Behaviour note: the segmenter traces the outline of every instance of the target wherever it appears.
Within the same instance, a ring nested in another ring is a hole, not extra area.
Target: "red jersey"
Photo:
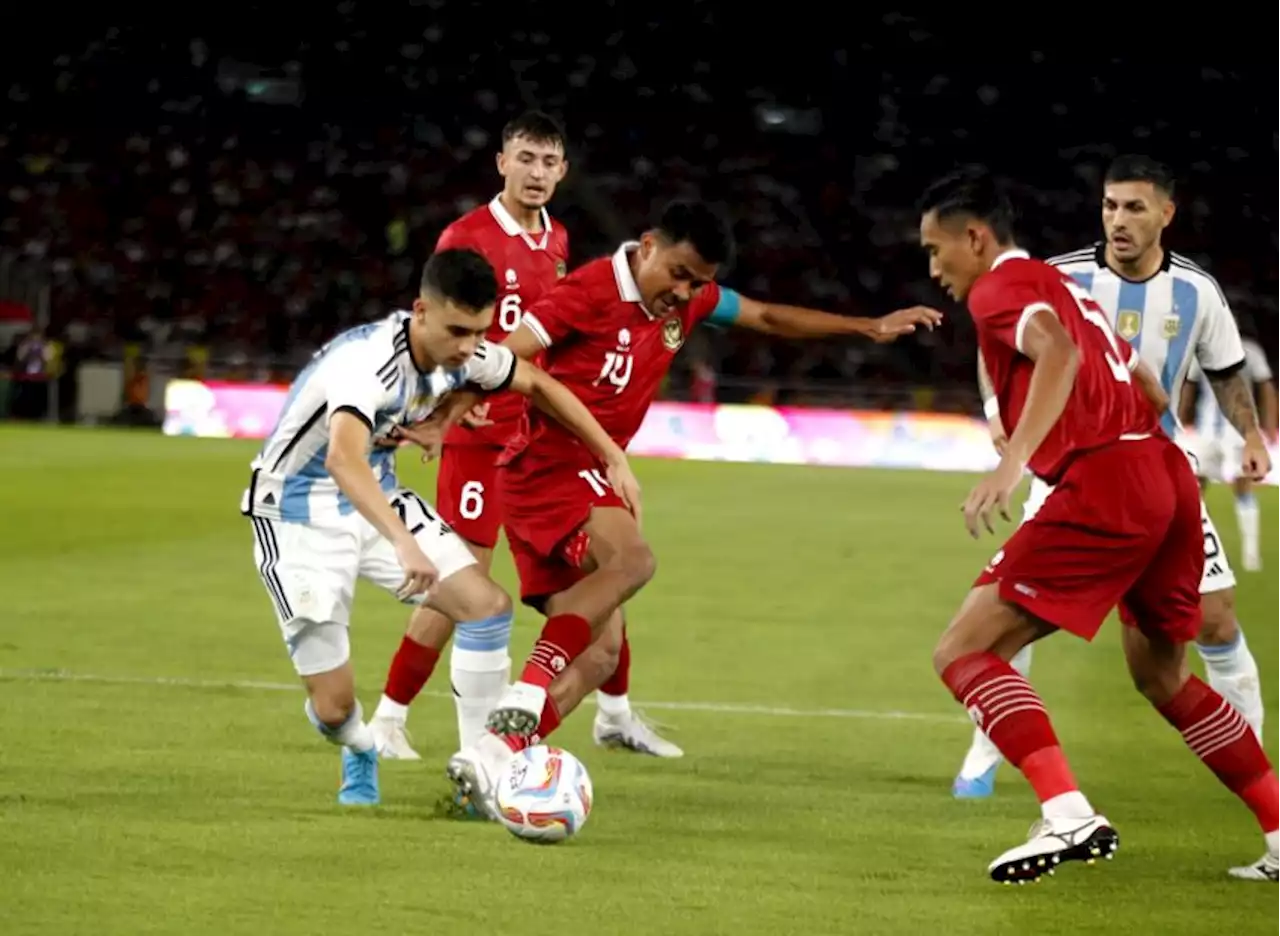
[[[665,318],[653,317],[642,304],[640,291],[630,270],[629,255],[639,244],[626,242],[612,256],[589,261],[557,285],[553,291],[525,313],[524,322],[546,348],[543,368],[577,395],[616,442],[624,449],[638,430],[668,371],[671,363],[694,325],[706,319],[729,325],[736,316],[740,300],[736,293],[710,282],[678,314]],[[513,443],[510,456],[528,445],[580,446],[579,440],[556,422],[530,408],[528,439]]]
[[[1115,334],[1105,314],[1085,289],[1055,267],[1029,257],[1024,251],[1007,251],[975,284],[968,299],[980,346],[1007,431],[1012,434],[1024,409],[1034,362],[1021,352],[1022,332],[1029,318],[1040,310],[1053,312],[1079,349],[1079,368],[1066,408],[1028,464],[1034,474],[1054,484],[1076,455],[1120,440],[1158,433],[1158,415],[1130,375],[1139,358],[1130,346]]]
[[[523,312],[548,292],[567,271],[568,235],[562,226],[554,223],[544,208],[541,214],[543,230],[539,236],[526,232],[495,196],[492,201],[469,212],[448,226],[438,240],[436,250],[466,248],[478,251],[493,267],[498,278],[498,300],[493,323],[485,337],[490,342],[501,343],[520,326]],[[446,434],[445,445],[482,445],[502,447],[517,433],[526,400],[518,394],[507,392],[490,397],[488,418],[493,424],[473,429],[456,425]]]

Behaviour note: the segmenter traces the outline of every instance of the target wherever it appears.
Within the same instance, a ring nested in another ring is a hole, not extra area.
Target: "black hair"
[[[502,131],[502,141],[504,145],[517,137],[523,137],[533,142],[557,145],[562,149],[566,149],[566,135],[562,126],[550,115],[542,111],[530,110],[507,122]]]
[[[1120,155],[1109,164],[1105,176],[1105,182],[1111,183],[1130,182],[1146,182],[1171,199],[1175,193],[1175,180],[1172,173],[1167,166],[1148,156],[1134,154]]]
[[[934,212],[940,221],[963,216],[980,220],[989,226],[998,242],[1005,244],[1012,243],[1015,213],[1005,183],[982,167],[972,166],[956,170],[931,184],[919,200],[920,214]]]
[[[468,249],[446,249],[435,253],[427,260],[422,274],[421,291],[447,301],[467,310],[478,312],[493,305],[496,301],[497,287],[495,272],[487,260],[478,252]]]
[[[688,242],[705,262],[727,267],[732,261],[734,250],[734,239],[730,225],[720,213],[704,202],[679,200],[669,203],[663,208],[653,229],[669,244]]]

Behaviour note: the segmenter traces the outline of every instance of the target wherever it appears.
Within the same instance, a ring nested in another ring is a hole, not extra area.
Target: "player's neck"
[[[1151,250],[1130,261],[1124,261],[1117,258],[1114,254],[1109,244],[1106,249],[1105,258],[1108,266],[1116,273],[1125,279],[1135,281],[1143,281],[1149,279],[1159,271],[1164,261],[1164,248],[1157,243]]]
[[[500,202],[512,218],[527,232],[531,234],[541,234],[543,229],[542,216],[542,209],[523,206],[504,190],[499,197]]]

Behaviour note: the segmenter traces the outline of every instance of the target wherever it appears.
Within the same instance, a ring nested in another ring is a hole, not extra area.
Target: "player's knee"
[[[637,590],[647,584],[656,574],[657,560],[650,546],[642,539],[636,538],[615,553],[618,571],[624,574],[631,589]]]
[[[1239,628],[1235,613],[1234,590],[1229,588],[1206,594],[1202,598],[1203,622],[1196,642],[1210,646],[1232,644],[1238,638]]]
[[[322,686],[313,689],[310,696],[311,704],[311,711],[318,722],[327,727],[335,727],[345,724],[355,710],[356,702],[354,695],[354,689],[335,686]]]
[[[1162,708],[1178,694],[1186,680],[1186,674],[1177,665],[1152,665],[1131,669],[1131,677],[1135,688],[1153,707]]]
[[[505,590],[486,576],[474,587],[467,590],[459,604],[459,627],[464,622],[487,621],[497,619],[510,619],[513,613],[513,606],[511,598]]]

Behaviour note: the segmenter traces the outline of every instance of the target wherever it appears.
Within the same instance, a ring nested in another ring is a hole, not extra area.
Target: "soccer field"
[[[315,737],[252,559],[250,527],[236,510],[255,444],[120,432],[0,428],[0,934],[142,934],[497,933],[503,928],[610,934],[1161,934],[1275,934],[1277,889],[1227,880],[1226,867],[1255,860],[1264,846],[1254,822],[1127,683],[1115,622],[1091,646],[1063,636],[1040,645],[1034,675],[1086,792],[1119,828],[1123,845],[1114,862],[1071,866],[1035,888],[999,888],[985,876],[986,862],[1023,838],[1038,809],[1023,781],[1005,766],[993,801],[957,804],[948,789],[969,738],[969,724],[930,669],[935,637],[998,542],[968,540],[956,508],[972,480],[967,475],[645,461],[646,525],[661,563],[656,581],[631,605],[634,699],[688,751],[684,760],[664,761],[593,749],[588,710],[575,714],[555,740],[584,759],[595,781],[595,812],[579,839],[551,849],[521,844],[498,827],[442,818],[443,764],[455,744],[454,710],[440,673],[410,718],[424,762],[383,764],[383,807],[352,811],[337,807],[338,752]],[[1263,671],[1269,739],[1275,739],[1277,668],[1277,492],[1262,492],[1266,573],[1240,576],[1239,612]],[[368,586],[357,601],[352,642],[366,711],[371,711],[406,618],[405,608]],[[1237,541],[1228,491],[1216,489],[1210,503],[1230,551]],[[402,456],[402,479],[433,495],[433,472]],[[512,653],[522,658],[536,632],[536,616],[522,611]],[[505,558],[495,573],[510,588],[515,578]]]

